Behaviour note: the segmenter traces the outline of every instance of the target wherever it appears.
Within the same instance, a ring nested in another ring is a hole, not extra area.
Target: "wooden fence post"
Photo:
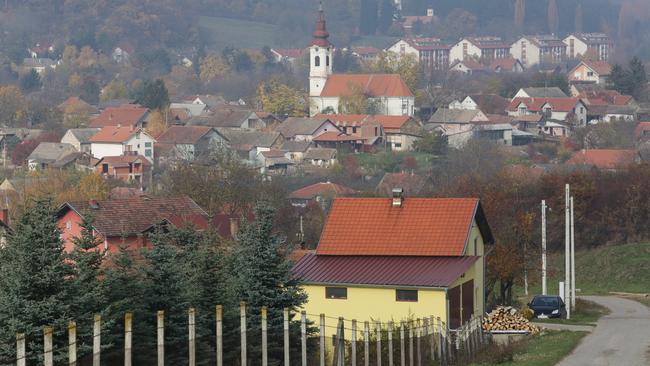
[[[391,320],[388,324],[388,331],[387,335],[388,341],[388,348],[389,366],[394,366],[393,353],[393,323]]]
[[[307,347],[306,326],[306,312],[302,310],[301,315],[301,365],[303,366],[307,366]]]
[[[95,313],[93,324],[93,366],[100,366],[101,360],[101,315]]]
[[[196,366],[196,312],[195,308],[190,308],[188,311],[188,338],[189,366]]]
[[[164,356],[165,347],[164,344],[164,310],[158,310],[157,313],[157,366],[164,366],[165,361]]]
[[[53,328],[47,325],[44,329],[44,366],[53,366]]]
[[[217,305],[215,310],[216,314],[216,356],[217,366],[223,366],[223,310],[222,305]]]
[[[406,361],[405,350],[405,338],[404,321],[401,321],[400,324],[400,360],[400,364],[401,366],[405,366],[406,364],[405,359]]]
[[[337,351],[336,355],[337,361],[336,366],[344,366],[345,362],[345,351],[344,346],[345,348],[344,322],[344,318],[339,316],[337,327],[337,332],[336,347]]]
[[[377,346],[377,365],[381,365],[382,363],[382,357],[381,336],[381,323],[380,321],[376,321],[376,328],[377,340],[376,344]]]
[[[261,322],[262,344],[262,366],[268,366],[268,336],[267,331],[268,333],[267,324],[267,307],[262,305],[261,312]]]
[[[353,366],[357,366],[357,352],[356,348],[357,334],[357,322],[354,318],[351,322],[351,363]]]
[[[284,366],[290,366],[290,338],[289,340],[290,334],[290,317],[289,308],[284,308],[283,312],[284,324]]]
[[[246,306],[246,302],[240,302],[240,333],[241,355],[241,365],[243,366],[247,365],[247,341],[246,337],[247,335]]]
[[[364,364],[365,366],[369,366],[370,362],[370,349],[369,338],[369,322],[365,320],[364,325]]]
[[[26,366],[26,347],[25,334],[23,333],[17,333],[16,336],[16,347],[17,351],[16,352],[17,366]]]
[[[320,366],[325,366],[325,314],[320,314]]]
[[[124,366],[132,366],[132,326],[133,314],[130,312],[126,312],[124,320],[125,324],[124,331]]]
[[[75,321],[70,321],[68,325],[68,350],[69,366],[75,366],[77,363],[77,347],[76,343],[77,333],[77,327]]]

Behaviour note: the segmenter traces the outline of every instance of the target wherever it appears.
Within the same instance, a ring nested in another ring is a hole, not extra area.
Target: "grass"
[[[471,366],[490,366],[494,365],[507,366],[513,365],[522,366],[550,366],[554,365],[561,360],[573,350],[587,333],[583,332],[557,331],[547,331],[523,341],[518,346],[512,361],[497,363],[475,363]]]
[[[593,302],[580,299],[576,299],[576,308],[571,314],[571,319],[533,319],[532,321],[540,323],[566,324],[579,325],[592,325],[596,323],[599,318],[610,313],[609,309],[606,308]]]
[[[212,38],[213,46],[217,49],[222,49],[228,46],[235,46],[238,48],[261,48],[265,46],[273,47],[277,45],[277,37],[279,30],[277,25],[251,21],[220,17],[215,17],[201,16],[198,25],[214,34]]]

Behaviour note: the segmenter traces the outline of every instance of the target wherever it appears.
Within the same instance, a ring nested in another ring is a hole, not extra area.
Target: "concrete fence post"
[[[240,327],[241,361],[241,366],[247,366],[247,332],[246,309],[246,302],[240,302]]]
[[[44,366],[53,366],[53,328],[47,325],[44,329]]]
[[[26,345],[25,334],[23,333],[17,333],[16,336],[16,355],[17,363],[16,361],[17,366],[26,366]]]
[[[164,366],[165,361],[164,358],[164,352],[165,348],[164,343],[164,310],[159,310],[157,313],[157,366]]]
[[[409,366],[414,366],[414,337],[413,324],[412,320],[409,320],[408,324],[409,330]]]
[[[284,327],[284,366],[289,366],[290,364],[290,315],[289,308],[284,308],[283,313]]]
[[[267,308],[266,306],[262,306],[261,311],[261,328],[262,338],[261,342],[262,346],[262,366],[268,366],[268,341]]]
[[[382,356],[381,337],[382,339],[381,330],[381,323],[380,321],[376,321],[376,331],[377,343],[376,341],[377,349],[377,365],[381,365],[382,363]]]
[[[406,354],[405,341],[405,332],[404,325],[405,327],[404,321],[400,321],[400,330],[399,328],[400,335],[400,365],[402,366],[406,366],[406,357],[405,352]]]
[[[433,316],[429,316],[429,327],[430,343],[431,361],[435,361],[436,357],[436,347],[435,342],[436,344],[435,327],[435,321]]]
[[[77,332],[77,326],[75,321],[70,321],[68,325],[68,352],[69,366],[73,366],[77,364],[77,348],[76,344]]]
[[[387,326],[388,328],[387,334],[388,348],[388,354],[389,366],[394,366],[393,351],[393,332],[394,328],[393,321],[390,321]]]
[[[358,365],[357,364],[357,351],[356,347],[357,339],[357,322],[354,318],[351,322],[351,364],[354,366]]]
[[[320,346],[320,366],[325,366],[325,314],[320,314]]]
[[[303,366],[307,366],[307,346],[306,325],[306,312],[302,310],[301,315],[301,365]]]
[[[443,360],[444,354],[443,339],[442,330],[441,319],[437,316],[436,321],[438,338],[437,343],[437,353],[438,359],[442,365],[443,364],[444,364]]]
[[[421,319],[418,318],[416,324],[416,336],[417,364],[418,366],[422,366],[422,359],[421,338],[422,332],[421,323]]]
[[[100,366],[101,360],[101,315],[95,313],[93,321],[93,366]]]
[[[189,366],[196,366],[196,312],[195,308],[190,308],[188,311],[188,340]]]
[[[223,316],[222,305],[217,305],[215,309],[216,314],[216,358],[217,366],[223,366],[223,325]]]
[[[127,312],[124,319],[125,323],[124,332],[124,366],[132,366],[132,327],[133,315],[131,312]]]
[[[369,366],[370,362],[370,352],[369,347],[370,349],[369,338],[369,322],[365,320],[364,325],[364,364],[365,366]]]

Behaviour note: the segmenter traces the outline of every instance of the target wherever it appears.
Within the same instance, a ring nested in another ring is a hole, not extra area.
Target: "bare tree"
[[[517,32],[521,33],[522,31],[523,33],[523,28],[525,17],[525,0],[516,0],[515,2],[514,17],[514,23],[516,27]]]
[[[583,32],[583,11],[582,2],[578,2],[576,10],[575,19],[575,30],[578,34],[579,33]]]
[[[556,0],[549,0],[548,7],[548,24],[549,32],[553,34],[557,34],[559,22],[557,6]]]

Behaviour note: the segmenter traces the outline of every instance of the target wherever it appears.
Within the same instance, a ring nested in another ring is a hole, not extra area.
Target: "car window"
[[[534,306],[535,306],[558,307],[559,305],[558,298],[554,297],[537,297],[533,299],[532,304]]]

